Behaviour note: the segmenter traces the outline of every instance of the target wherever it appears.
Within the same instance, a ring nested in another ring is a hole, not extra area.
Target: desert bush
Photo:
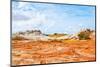
[[[90,39],[90,37],[89,37],[92,32],[93,31],[89,29],[85,29],[87,30],[81,31],[78,35],[79,39],[82,40]]]

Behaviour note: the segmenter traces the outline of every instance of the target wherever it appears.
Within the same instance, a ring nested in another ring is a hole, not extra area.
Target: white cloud
[[[47,33],[50,32],[50,33],[53,32],[57,31],[58,32],[76,32],[82,27],[89,27],[88,23],[89,25],[89,23],[93,23],[95,22],[92,15],[89,14],[93,14],[94,16],[94,13],[89,12],[92,10],[93,12],[93,9],[91,9],[91,10],[86,7],[83,8],[83,5],[82,7],[65,5],[64,6],[60,5],[62,6],[57,5],[43,4],[42,5],[38,3],[39,4],[35,3],[34,4],[32,3],[21,2],[20,4],[17,4],[17,7],[14,3],[13,6],[14,4],[13,9],[13,16],[16,16],[14,17],[16,18],[13,17],[13,31],[18,31],[30,29],[38,29],[42,30],[42,31]],[[90,28],[91,27],[95,26],[95,24],[93,25],[94,24],[90,24]],[[82,9],[86,9],[87,10],[84,10]],[[17,20],[14,20],[15,18]],[[70,27],[67,26],[72,26]],[[92,17],[90,17],[91,15]],[[93,20],[91,20],[92,18]],[[52,29],[53,28],[55,29]]]

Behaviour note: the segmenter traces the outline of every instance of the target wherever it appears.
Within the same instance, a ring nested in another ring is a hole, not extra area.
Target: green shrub
[[[79,35],[78,33],[78,36],[80,40],[89,39],[89,34],[87,34],[83,32],[82,31]]]
[[[82,40],[90,39],[90,37],[89,37],[92,31],[93,30],[87,29],[83,31],[81,31],[78,35],[79,39]]]

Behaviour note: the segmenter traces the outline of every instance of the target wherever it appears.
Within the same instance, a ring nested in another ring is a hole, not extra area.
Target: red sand
[[[40,41],[24,40],[13,40],[12,43],[12,65],[22,65],[37,64],[41,64],[56,63],[69,62],[73,62],[88,61],[93,61],[97,60],[95,58],[95,40],[74,40],[58,41]]]

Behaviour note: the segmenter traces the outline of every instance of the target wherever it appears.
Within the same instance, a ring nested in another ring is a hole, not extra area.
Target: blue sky
[[[57,33],[64,33],[73,34],[78,32],[82,29],[89,28],[94,30],[95,28],[95,7],[93,6],[80,6],[74,5],[54,4],[40,3],[24,2],[12,2],[12,31],[13,33],[21,31],[38,29],[42,31],[44,33],[50,34]]]

